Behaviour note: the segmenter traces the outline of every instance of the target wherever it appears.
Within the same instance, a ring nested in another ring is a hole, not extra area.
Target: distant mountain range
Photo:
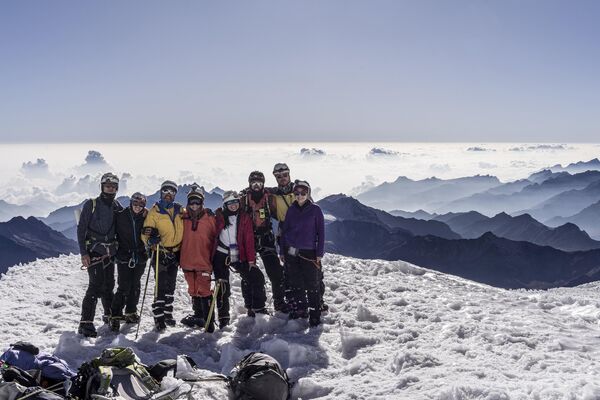
[[[434,177],[422,180],[413,180],[403,176],[398,177],[395,181],[390,183],[386,182],[358,195],[357,199],[363,203],[379,209],[387,210],[400,209],[409,211],[418,209],[431,210],[443,199],[448,202],[481,192],[502,185],[496,177],[488,175],[476,175],[476,176],[445,180],[439,179]]]
[[[500,238],[489,232],[476,239],[449,240],[432,236],[412,237],[380,257],[389,260],[403,260],[421,266],[499,287],[510,288],[546,288],[562,286],[574,286],[600,279],[600,249],[578,252],[566,252],[547,246],[540,246],[527,242]]]
[[[600,200],[587,207],[576,214],[566,217],[556,217],[551,219],[546,222],[549,226],[556,226],[567,223],[573,223],[585,230],[593,237],[600,238]]]
[[[467,213],[451,213],[435,217],[434,220],[444,222],[465,239],[478,238],[487,232],[491,232],[500,237],[518,241],[526,241],[543,246],[549,246],[566,251],[574,251],[595,249],[600,248],[600,241],[593,240],[587,233],[570,222],[555,228],[551,228],[541,223],[528,214],[513,217],[505,213],[500,213],[491,218],[473,211]]]
[[[26,219],[22,217],[16,217],[7,222],[0,223],[0,251],[2,255],[0,259],[0,273],[6,272],[9,267],[15,264],[29,262],[39,258],[57,257],[60,254],[79,253],[79,249],[76,242],[67,238],[59,232],[55,231],[36,218],[30,217]]]
[[[402,260],[497,286],[508,287],[542,288],[575,284],[589,281],[597,275],[595,268],[600,268],[600,242],[593,240],[576,226],[569,223],[553,230],[527,215],[512,217],[505,213],[501,213],[491,218],[476,212],[444,214],[429,221],[418,220],[396,216],[398,223],[392,223],[394,215],[362,205],[358,200],[342,195],[334,195],[317,202],[327,216],[325,231],[327,251],[360,258],[379,258],[389,260]],[[565,251],[550,246],[558,246],[566,250],[585,249],[588,251]],[[438,235],[425,233],[426,231],[437,231]],[[465,235],[466,239],[459,239],[457,234]],[[440,237],[438,232],[443,232],[447,237]]]
[[[442,222],[422,220],[413,218],[407,218],[392,215],[384,211],[369,207],[361,203],[356,199],[341,194],[326,197],[316,203],[322,208],[324,213],[332,215],[338,221],[348,220],[374,223],[390,230],[401,229],[413,235],[434,235],[440,237],[451,239],[457,239],[461,236],[452,231],[449,226]]]
[[[583,163],[571,164],[564,168],[559,166],[537,172],[524,179],[502,184],[496,177],[486,175],[444,180],[435,177],[416,181],[402,176],[391,182],[386,182],[356,196],[361,203],[380,209],[389,210],[392,215],[408,218],[432,219],[437,215],[441,215],[451,212],[463,212],[476,211],[490,217],[502,212],[514,215],[528,214],[541,221],[546,221],[556,217],[565,217],[573,215],[600,200],[600,171],[594,169],[598,164],[596,159]],[[574,175],[567,171],[577,171]],[[587,167],[591,169],[580,172]]]

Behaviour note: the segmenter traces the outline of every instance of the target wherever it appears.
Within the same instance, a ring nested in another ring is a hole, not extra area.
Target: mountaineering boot
[[[165,318],[165,324],[168,326],[172,327],[176,326],[176,321],[171,317],[169,318]]]
[[[221,330],[228,326],[230,323],[230,318],[228,317],[224,318],[219,318],[219,329],[221,329]]]
[[[290,312],[290,308],[288,304],[284,301],[276,301],[274,305],[274,311],[283,312],[281,313],[286,313],[286,314]]]
[[[320,317],[320,313],[321,315],[320,309],[314,310],[316,309],[311,309],[309,313],[309,326],[311,327],[315,327],[321,324]]]
[[[125,323],[134,324],[138,324],[140,320],[140,318],[138,314],[134,312],[134,313],[125,314],[124,317],[124,319]]]
[[[92,322],[80,322],[78,329],[78,334],[80,334],[84,336],[85,337],[90,337],[94,338],[97,337],[97,333],[95,328]]]
[[[198,317],[190,314],[185,317],[180,321],[181,323],[182,324],[191,328],[199,328],[204,326],[205,322],[205,321],[202,317]]]
[[[289,314],[289,319],[304,319],[308,318],[308,314],[306,310],[298,310],[294,311],[291,311]]]
[[[110,320],[111,316],[106,314],[102,316],[102,320],[104,324],[109,324],[110,322]]]
[[[192,299],[192,305],[193,313],[183,318],[180,322],[185,325],[191,328],[199,328],[204,326],[205,322],[203,315],[202,298],[195,296]]]
[[[110,322],[110,330],[113,332],[119,332],[120,328],[120,324],[121,318],[119,317],[111,317]]]
[[[159,318],[161,319],[155,319],[155,330],[160,333],[165,331],[167,327],[165,323],[164,318]]]
[[[326,303],[322,301],[320,306],[321,314],[325,314],[328,313],[329,309],[329,307]]]

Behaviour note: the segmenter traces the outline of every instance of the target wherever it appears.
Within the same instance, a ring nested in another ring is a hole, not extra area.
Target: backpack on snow
[[[266,354],[257,352],[253,352],[246,355],[233,369],[228,382],[234,396],[234,400],[249,400],[253,399],[268,400],[285,400],[289,399],[291,386],[289,379],[286,373],[277,361],[272,357]]]
[[[126,400],[149,399],[147,398],[171,400],[170,391],[160,393],[160,385],[150,374],[146,366],[142,364],[131,348],[116,347],[103,350],[100,356],[81,365],[78,375],[75,380],[73,393],[80,399],[107,398],[119,396],[120,399]]]

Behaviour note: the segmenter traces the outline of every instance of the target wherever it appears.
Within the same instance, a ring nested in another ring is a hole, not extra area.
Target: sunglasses
[[[274,175],[276,178],[289,177],[289,172],[275,172]]]
[[[177,190],[173,188],[165,187],[167,188],[164,188],[160,191],[164,194],[168,194],[175,195],[177,192]]]
[[[188,202],[188,205],[199,205],[199,206],[203,204],[204,203],[200,200],[199,200],[195,199],[197,200],[192,200]]]
[[[238,200],[230,200],[232,201],[227,201],[229,202],[224,203],[225,207],[227,207],[233,205],[238,205],[238,206],[240,205],[240,201]]]
[[[114,189],[117,190],[118,188],[118,184],[114,183],[105,183],[104,182],[103,187],[110,189]]]
[[[294,191],[294,196],[298,197],[301,196],[307,196],[309,192],[300,190],[298,191]]]

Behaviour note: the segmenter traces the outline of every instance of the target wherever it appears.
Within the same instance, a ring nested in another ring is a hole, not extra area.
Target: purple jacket
[[[281,241],[280,251],[283,253],[289,247],[294,247],[301,250],[316,250],[316,257],[322,257],[324,253],[324,216],[319,206],[309,201],[307,201],[301,208],[295,200],[287,211]]]

